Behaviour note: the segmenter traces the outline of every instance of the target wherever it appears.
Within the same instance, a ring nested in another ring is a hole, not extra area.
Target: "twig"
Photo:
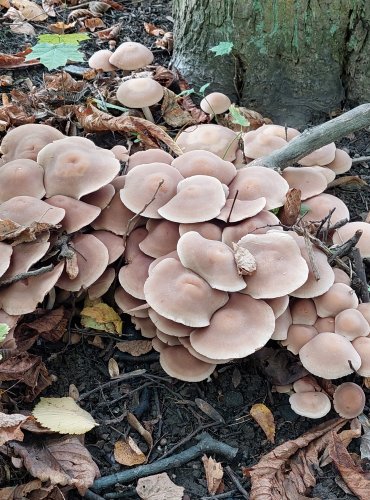
[[[320,234],[322,230],[325,223],[327,223],[327,228],[331,227],[330,226],[330,223],[331,217],[334,212],[336,208],[334,207],[329,211],[328,215],[324,217],[320,223],[319,227],[317,228],[316,235],[317,238],[320,238]],[[325,232],[325,240],[326,242],[326,237],[328,230],[328,228]]]
[[[316,150],[347,135],[370,125],[370,103],[366,103],[355,108],[325,123],[304,131],[301,135],[291,141],[284,147],[263,158],[257,159],[248,165],[248,167],[255,165],[264,166],[270,168],[283,170],[287,167]]]
[[[0,288],[2,288],[9,285],[22,280],[25,279],[32,277],[41,275],[46,273],[52,271],[54,267],[52,263],[50,265],[37,269],[18,274],[7,279],[0,281]]]
[[[90,500],[104,500],[104,498],[99,495],[95,493],[90,490],[87,490],[85,494],[84,493],[84,498],[86,498]]]
[[[356,287],[358,281],[359,294],[362,301],[366,303],[370,302],[369,292],[365,269],[362,257],[359,248],[352,248],[352,254],[353,262],[356,274],[353,285]]]
[[[332,255],[328,258],[328,262],[331,264],[335,259],[335,258],[340,258],[349,254],[356,245],[361,237],[363,233],[363,231],[361,230],[357,230],[353,236],[348,240],[338,247],[337,247],[332,251]]]
[[[226,223],[229,223],[230,221],[230,220],[235,203],[239,192],[239,190],[236,190],[235,194],[229,214],[227,218]]]
[[[317,281],[321,280],[320,279],[320,273],[316,263],[313,251],[313,244],[309,237],[309,234],[307,230],[304,230],[304,231],[303,235],[307,252],[313,273],[316,280]]]
[[[370,161],[370,156],[361,156],[363,157],[353,158],[352,160],[352,164],[356,164],[364,162],[366,162]]]
[[[237,489],[245,499],[249,499],[249,496],[246,490],[244,489],[239,480],[235,474],[230,467],[231,466],[226,466],[225,469],[231,480]]]
[[[95,481],[92,487],[93,490],[98,492],[104,489],[112,486],[117,483],[124,483],[131,482],[140,478],[165,471],[171,468],[179,467],[201,456],[205,453],[213,453],[221,455],[230,460],[236,456],[238,449],[216,440],[206,433],[196,438],[199,442],[195,445],[180,453],[162,460],[159,460],[153,463],[139,466],[131,470],[127,470],[103,477]]]
[[[80,395],[78,401],[80,401],[84,399],[92,394],[112,385],[123,381],[129,380],[129,379],[143,375],[146,371],[145,369],[138,369],[140,370],[136,370],[126,373],[125,373],[116,378],[109,381],[101,385],[100,386]]]

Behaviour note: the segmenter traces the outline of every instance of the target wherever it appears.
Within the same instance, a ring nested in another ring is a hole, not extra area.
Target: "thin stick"
[[[2,288],[9,285],[27,278],[38,276],[44,274],[53,270],[54,268],[53,264],[49,265],[41,268],[26,272],[22,273],[20,273],[8,279],[3,279],[5,280],[0,281],[0,288]]]
[[[313,251],[313,244],[308,235],[308,231],[306,229],[303,234],[307,252],[312,269],[312,271],[317,282],[318,281],[320,280],[320,273],[316,263]]]
[[[239,191],[240,190],[236,190],[236,191],[230,210],[228,217],[226,221],[226,223],[229,223],[230,221],[231,215],[237,198]]]
[[[363,231],[361,230],[357,230],[353,236],[348,240],[338,247],[337,247],[332,251],[332,255],[328,258],[328,262],[331,263],[336,259],[334,258],[341,258],[341,257],[349,255],[349,254],[356,245],[360,239],[363,233]]]
[[[92,394],[112,385],[129,379],[143,375],[147,371],[144,369],[138,369],[140,370],[136,370],[126,373],[125,373],[116,378],[109,381],[101,385],[100,386],[80,395],[78,401],[80,401],[84,399]]]
[[[209,453],[221,455],[230,460],[236,457],[238,449],[216,440],[206,433],[196,437],[198,443],[184,451],[162,460],[159,460],[150,464],[143,465],[127,470],[103,477],[95,481],[91,488],[95,491],[99,492],[104,489],[112,486],[117,483],[128,483],[143,477],[162,472],[172,468],[179,467],[203,455],[204,453],[209,454]]]
[[[353,248],[352,252],[353,262],[356,274],[356,277],[354,281],[354,286],[356,286],[356,282],[358,279],[360,291],[360,297],[362,302],[366,303],[370,302],[369,291],[363,259],[360,252],[359,248]]]
[[[249,499],[249,496],[246,490],[244,489],[239,480],[235,474],[230,467],[231,466],[226,466],[225,469],[230,478],[234,485],[241,494],[245,499]]]
[[[87,490],[84,495],[84,498],[87,498],[89,500],[104,500],[104,498],[99,495],[95,493],[90,490]]]
[[[354,158],[352,159],[352,163],[353,165],[356,164],[364,162],[369,162],[370,160],[370,156],[362,156],[364,157]]]

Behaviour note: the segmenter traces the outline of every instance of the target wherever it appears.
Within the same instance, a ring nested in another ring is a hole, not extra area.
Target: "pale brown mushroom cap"
[[[267,299],[266,302],[273,310],[275,318],[276,319],[280,317],[287,309],[289,305],[289,296],[287,295],[285,296],[284,296],[272,299]]]
[[[170,165],[174,159],[170,154],[166,152],[161,149],[148,149],[144,151],[139,151],[129,156],[128,162],[128,166],[126,172],[127,173],[137,166],[139,165],[155,163],[164,163]]]
[[[96,146],[93,142],[88,139],[80,137],[68,137],[47,145],[40,151],[37,157],[37,162],[45,169],[44,181],[46,192],[46,197],[50,197],[59,194],[78,199],[85,195],[96,191],[113,180],[120,170],[120,164],[111,151]]]
[[[157,330],[155,326],[152,322],[149,317],[143,318],[135,317],[131,318],[136,330],[140,330],[143,337],[152,339],[152,338],[156,337],[156,334]]]
[[[176,250],[175,250],[166,255],[160,257],[156,259],[150,264],[149,269],[149,275],[151,274],[153,270],[159,263],[168,258],[172,258],[180,262],[180,260]]]
[[[158,329],[163,332],[169,335],[177,337],[189,337],[191,332],[193,328],[174,321],[168,319],[158,314],[155,310],[150,308],[148,312],[150,318]]]
[[[251,275],[245,278],[247,286],[244,292],[255,298],[275,298],[290,294],[296,289],[304,284],[308,276],[308,268],[306,262],[301,255],[300,249],[292,237],[280,231],[276,231],[265,234],[247,234],[237,244],[250,251],[257,263],[257,270]]]
[[[354,290],[344,283],[334,283],[326,293],[313,299],[314,300],[318,316],[323,318],[326,317],[334,317],[343,310],[358,307],[358,299]]]
[[[190,341],[193,348],[199,353],[210,358],[218,359],[233,358],[241,358],[250,355],[265,345],[271,337],[274,330],[275,322],[275,318],[272,309],[262,300],[256,300],[248,296],[235,293],[232,294],[228,303],[214,314],[211,319],[210,325],[204,328],[199,328],[193,331],[190,336]]]
[[[287,145],[287,141],[283,138],[273,134],[261,133],[258,129],[243,134],[244,152],[245,156],[254,159],[260,158],[268,155],[275,151],[284,147]]]
[[[149,305],[156,311],[163,316],[174,321],[190,326],[197,327],[201,327],[209,325],[210,319],[214,312],[225,304],[229,298],[227,293],[217,290],[212,289],[205,280],[182,266],[176,259],[168,258],[157,264],[151,273],[144,286],[145,298]]]
[[[139,108],[148,107],[158,103],[163,97],[163,87],[156,81],[151,78],[136,78],[134,79],[128,80],[121,83],[117,90],[116,96],[118,101],[125,106],[132,108]]]
[[[293,324],[309,325],[313,326],[318,318],[315,305],[312,299],[298,299],[293,302],[290,306]]]
[[[2,242],[0,242],[0,253],[1,257],[0,262],[0,276],[1,276],[6,272],[10,265],[11,260],[11,256],[13,252],[13,250],[12,246]]]
[[[225,161],[217,155],[209,151],[201,150],[192,150],[185,153],[172,161],[172,166],[179,170],[179,171],[184,178],[190,177],[194,175],[206,175],[215,177],[222,183],[228,185],[233,180],[236,175],[237,171],[234,165],[229,161]]]
[[[282,176],[288,183],[290,188],[295,188],[301,190],[301,200],[305,200],[314,196],[321,194],[327,187],[328,183],[326,177],[321,173],[315,170],[311,167],[302,167],[298,168],[294,167],[288,167],[282,172]]]
[[[334,379],[343,377],[350,374],[355,370],[357,371],[361,365],[361,359],[349,340],[342,336],[335,333],[328,332],[324,332],[315,336],[306,344],[300,349],[299,354],[300,359],[303,365],[311,374],[327,379]]]
[[[129,158],[129,153],[128,149],[125,146],[118,144],[111,148],[111,153],[112,151],[114,155],[116,159],[117,159],[121,162],[127,162]]]
[[[349,222],[340,228],[335,230],[332,238],[334,244],[340,245],[351,238],[357,230],[361,230],[362,234],[356,246],[359,250],[362,257],[366,258],[370,258],[370,224],[366,222]]]
[[[367,321],[359,310],[351,308],[352,309],[346,309],[342,311],[335,316],[335,333],[342,335],[350,340],[353,340],[358,337],[363,337],[367,336],[370,332],[370,327]]]
[[[161,352],[166,348],[169,347],[157,337],[154,337],[152,340],[152,346],[155,351],[160,353]]]
[[[188,127],[179,134],[176,140],[178,146],[182,149],[184,153],[195,150],[203,150],[210,151],[226,161],[231,161],[235,160],[238,145],[237,134],[232,130],[220,125],[212,124],[202,124]]]
[[[157,328],[156,331],[156,336],[164,343],[168,346],[171,346],[182,345],[178,338],[175,336],[167,335],[166,333],[162,332]]]
[[[114,298],[115,302],[122,312],[129,314],[134,317],[139,318],[144,318],[148,317],[148,309],[137,309],[137,307],[145,304],[145,301],[137,299],[124,290],[121,286],[117,286],[115,291]],[[136,309],[133,311],[131,310]]]
[[[245,288],[245,283],[243,278],[239,275],[233,252],[227,245],[219,241],[215,241],[204,238],[198,233],[193,231],[185,233],[179,240],[177,246],[177,252],[183,266],[191,270],[203,278],[212,288],[229,292],[236,292]]]
[[[96,191],[82,197],[81,196],[81,201],[82,201],[91,205],[99,207],[102,210],[108,206],[113,197],[115,193],[115,187],[111,184],[107,184],[101,188]]]
[[[206,113],[211,115],[224,113],[228,110],[231,104],[229,97],[222,93],[218,92],[214,92],[209,94],[201,100],[200,105],[201,109]]]
[[[140,254],[136,255],[129,263],[121,268],[118,275],[119,281],[124,290],[136,298],[142,300],[146,300],[146,295],[144,292],[144,284],[148,277],[148,273],[149,265],[155,260],[140,252]]]
[[[5,202],[0,205],[0,219],[9,219],[17,223],[26,227],[35,222],[44,223],[54,225],[58,224],[65,217],[65,210],[57,207],[52,207],[42,200],[28,196],[17,196]]]
[[[94,206],[64,195],[55,195],[46,200],[46,203],[52,206],[62,208],[65,210],[65,215],[60,223],[62,227],[66,232],[68,234],[75,232],[92,223],[99,215],[102,210],[98,207]]]
[[[261,212],[266,206],[266,199],[263,197],[250,201],[246,200],[232,199],[230,198],[226,200],[226,203],[217,217],[217,219],[225,222],[232,223],[239,222],[246,219],[254,216]]]
[[[148,48],[141,44],[136,42],[124,42],[118,46],[110,58],[110,63],[118,68],[128,71],[129,70],[134,70],[142,68],[152,63],[154,56],[152,52]]]
[[[325,176],[326,179],[328,184],[332,182],[335,179],[336,175],[333,171],[325,166],[325,167],[315,165],[315,166],[308,167],[320,173]]]
[[[164,371],[169,375],[177,379],[189,382],[198,382],[207,379],[212,374],[216,367],[216,365],[207,363],[198,359],[191,355],[187,349],[183,346],[173,346],[165,348],[160,354],[160,363]]]
[[[359,337],[352,341],[352,345],[355,349],[359,355],[361,359],[361,366],[357,370],[357,374],[363,377],[370,377],[370,337]]]
[[[337,175],[342,174],[350,170],[352,165],[352,160],[350,156],[344,151],[340,149],[337,148],[335,151],[335,155],[334,160],[326,165],[327,168],[331,170]]]
[[[0,290],[0,306],[8,315],[21,315],[31,313],[35,310],[38,304],[43,300],[46,295],[53,287],[56,283],[62,272],[64,267],[64,262],[61,262],[49,272],[18,281],[8,286],[7,288]]]
[[[335,208],[330,220],[331,224],[334,224],[340,220],[350,218],[348,209],[344,202],[332,195],[324,193],[305,200],[304,205],[310,210],[300,219],[305,222],[316,221],[320,221],[326,217],[327,217],[330,211]]]
[[[339,385],[336,389],[333,396],[333,405],[335,410],[342,418],[351,419],[357,417],[363,412],[366,402],[366,397],[364,392],[360,386],[351,382],[346,382]]]
[[[307,375],[293,383],[293,388],[296,393],[309,392],[314,392],[316,391],[321,392],[322,390],[315,378],[311,375]]]
[[[282,345],[286,346],[288,350],[297,355],[302,347],[319,333],[317,331],[313,326],[305,325],[294,324],[289,327],[286,339],[282,340]]]
[[[10,252],[11,256],[10,263],[5,273],[1,273],[1,267],[3,267],[7,260],[7,254],[9,254],[9,249],[4,249],[5,245],[0,242],[0,253],[1,257],[0,266],[0,274],[3,280],[8,279],[18,274],[23,273],[28,271],[32,265],[39,261],[46,253],[50,246],[50,242],[36,241],[29,242],[20,244],[10,248],[14,252]]]
[[[346,272],[339,268],[335,267],[333,267],[334,276],[335,276],[334,282],[337,283],[344,283],[349,286],[351,285],[351,279]]]
[[[142,253],[139,246],[140,242],[147,236],[148,232],[144,227],[138,227],[131,232],[128,236],[126,240],[126,246],[124,254],[126,262],[131,262],[137,255],[141,255]]]
[[[276,318],[274,331],[271,337],[272,340],[277,340],[281,341],[286,339],[288,334],[289,327],[290,327],[292,323],[292,319],[289,307],[277,318]]]
[[[123,255],[125,248],[123,238],[116,235],[108,231],[102,230],[93,231],[93,235],[103,243],[107,247],[109,259],[108,262],[108,266],[114,262]]]
[[[301,134],[297,129],[274,124],[265,124],[257,129],[258,133],[266,135],[279,137],[289,142],[290,141]]]
[[[336,147],[334,143],[330,143],[314,151],[308,155],[298,161],[299,164],[305,166],[313,166],[317,165],[320,166],[327,165],[334,160],[336,151]]]
[[[218,226],[212,223],[208,222],[199,222],[201,223],[183,224],[179,223],[179,232],[181,236],[190,231],[194,231],[198,233],[205,238],[212,240],[221,241],[222,235],[222,229]]]
[[[45,193],[44,182],[43,183],[44,172],[43,168],[34,161],[27,159],[17,159],[7,163],[0,168],[0,204],[14,197],[24,195],[31,196],[40,199],[44,197]]]
[[[189,337],[177,337],[180,342],[189,352],[191,354],[198,359],[199,359],[207,363],[216,364],[223,364],[232,361],[232,359],[216,359],[210,358],[199,353],[191,346],[190,339]]]
[[[241,200],[255,200],[262,197],[266,198],[266,203],[265,210],[270,210],[282,206],[285,202],[287,193],[289,189],[289,185],[283,177],[275,171],[269,168],[256,166],[257,167],[249,167],[238,171],[236,176],[229,186],[230,190],[229,198],[233,199],[238,191],[237,198]]]
[[[120,193],[116,192],[106,208],[104,208],[100,214],[90,225],[96,230],[101,230],[110,231],[116,235],[123,236],[126,232],[129,222],[135,215],[132,211],[127,208],[122,202]],[[132,230],[135,226],[134,224],[131,228]]]
[[[244,236],[251,233],[256,234],[264,234],[271,230],[271,226],[276,225],[277,230],[283,231],[283,228],[279,226],[281,221],[272,213],[266,210],[263,210],[256,215],[237,224],[224,228],[222,235],[222,241],[232,248],[232,243],[236,243]]]
[[[362,314],[369,324],[370,326],[370,303],[360,303],[357,308]]]
[[[329,397],[325,393],[321,392],[302,392],[290,395],[289,402],[293,411],[297,414],[309,418],[320,418],[325,416],[331,409],[331,403]]]
[[[177,249],[177,243],[180,237],[179,232],[178,224],[164,220],[158,220],[150,219],[146,225],[148,232],[147,236],[139,243],[139,247],[143,253],[151,257],[156,258],[166,255]]]
[[[113,282],[115,278],[115,271],[113,267],[108,267],[103,273],[93,284],[89,286],[88,291],[88,297],[92,300],[102,297],[109,289]]]
[[[93,69],[100,70],[107,72],[113,71],[117,70],[117,67],[110,63],[109,59],[114,53],[107,49],[103,49],[96,52],[89,58],[88,63],[89,67]]]
[[[158,213],[164,218],[171,221],[181,223],[189,223],[204,222],[212,219],[218,216],[222,208],[226,202],[226,197],[221,182],[216,178],[203,175],[196,175],[185,179],[180,182],[177,187],[177,194],[164,205],[158,209]]]
[[[326,317],[324,318],[318,318],[313,326],[315,327],[318,332],[318,333],[327,332],[334,332],[335,330],[335,318],[333,317]]]
[[[70,279],[66,271],[61,275],[57,283],[58,287],[64,290],[72,291],[76,292],[87,288],[95,282],[104,272],[108,265],[109,258],[108,251],[103,243],[91,234],[80,234],[76,233],[68,244],[75,250],[77,258],[78,274],[76,278]]]
[[[2,159],[5,163],[13,160],[22,158],[36,161],[37,156],[40,150],[48,144],[65,137],[60,131],[48,125],[40,124],[25,124],[13,129],[6,134],[2,141],[1,146]]]
[[[150,164],[145,164],[137,166],[127,174],[124,188],[120,192],[121,199],[125,206],[135,213],[141,212],[144,208],[146,204],[150,203],[142,213],[143,217],[158,218],[162,218],[157,209],[162,207],[172,199],[176,194],[178,184],[183,178],[177,170],[168,164],[160,163],[154,163]]]

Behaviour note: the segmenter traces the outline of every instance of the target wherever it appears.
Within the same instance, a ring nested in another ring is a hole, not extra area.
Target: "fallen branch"
[[[353,248],[351,253],[356,276],[354,278],[352,281],[352,284],[356,290],[357,287],[362,303],[363,302],[367,303],[370,302],[369,291],[363,259],[360,252],[359,248]]]
[[[164,459],[148,464],[139,466],[133,469],[122,471],[96,480],[91,488],[93,490],[99,492],[104,489],[112,486],[117,483],[126,483],[131,482],[140,478],[165,471],[169,469],[179,467],[205,454],[219,454],[230,460],[236,457],[238,449],[216,440],[206,433],[205,433],[196,438],[199,443],[180,453]]]
[[[27,278],[38,276],[44,274],[53,270],[54,266],[51,264],[49,265],[35,270],[24,272],[25,273],[20,273],[9,278],[4,280],[0,281],[0,288],[7,286]]]
[[[330,143],[338,140],[347,135],[370,125],[370,103],[366,103],[355,108],[325,123],[304,131],[300,136],[290,142],[284,147],[275,151],[269,155],[255,160],[247,165],[249,167],[255,165],[282,170],[291,165],[312,152]]]
[[[361,230],[357,230],[353,236],[348,240],[341,245],[337,247],[332,250],[332,254],[328,259],[328,263],[332,264],[336,258],[341,258],[345,256],[349,255],[352,250],[357,244],[361,237],[363,233],[363,231]]]
[[[116,383],[117,383],[131,379],[135,377],[141,376],[147,371],[144,369],[139,369],[133,371],[122,374],[116,378],[113,379],[108,382],[105,383],[79,396],[78,401],[80,401],[84,399],[92,394],[112,385]]]

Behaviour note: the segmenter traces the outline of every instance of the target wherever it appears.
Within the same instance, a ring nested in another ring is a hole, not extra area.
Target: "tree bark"
[[[208,90],[225,92],[233,101],[262,113],[277,123],[300,126],[323,119],[340,110],[345,102],[353,105],[370,101],[370,67],[369,63],[370,41],[368,34],[370,22],[370,0],[174,0],[175,36],[175,47],[173,63],[196,89],[208,82],[212,82]],[[216,56],[208,50],[222,41],[233,42],[233,51],[230,55]]]

